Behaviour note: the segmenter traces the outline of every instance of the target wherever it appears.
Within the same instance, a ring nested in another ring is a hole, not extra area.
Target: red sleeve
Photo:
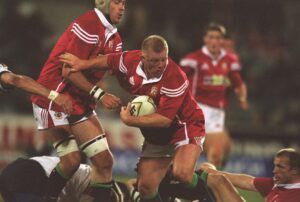
[[[115,54],[110,54],[109,53],[107,62],[109,66],[110,68],[111,66],[111,72],[114,74],[121,72],[126,74],[127,72],[127,70],[123,64],[123,55],[125,54],[121,53],[113,53]]]
[[[255,178],[254,181],[254,185],[255,187],[262,196],[266,196],[272,189],[274,185],[273,179],[271,178]]]
[[[165,81],[166,81],[160,90],[162,95],[159,101],[157,113],[158,113],[172,120],[174,119],[177,113],[181,106],[186,94],[188,91],[189,82],[188,81],[183,75],[178,72],[176,76],[172,75],[172,79],[166,77]],[[177,68],[175,67],[171,67],[171,69]],[[174,72],[171,73],[174,74]]]
[[[195,59],[187,57],[185,58],[184,58],[180,61],[180,65],[182,69],[185,73],[187,77],[191,84],[193,82],[195,71],[197,67],[198,63]],[[190,84],[190,88],[191,90],[191,86]]]
[[[234,86],[232,87],[237,87],[241,85],[243,82],[243,80],[242,79],[239,71],[232,71],[229,73],[229,77],[231,84]]]
[[[66,52],[72,53],[73,54],[82,59],[88,59],[91,55],[101,40],[97,30],[95,25],[94,27],[91,21],[84,21],[79,19],[70,25],[68,36],[69,40],[66,50]]]
[[[243,82],[242,78],[240,74],[241,66],[238,56],[235,54],[231,53],[229,57],[230,57],[231,62],[230,63],[230,67],[229,78],[233,86],[236,87],[240,86]]]

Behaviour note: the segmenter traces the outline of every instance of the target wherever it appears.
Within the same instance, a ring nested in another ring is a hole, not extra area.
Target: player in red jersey
[[[286,148],[278,151],[274,159],[274,167],[273,171],[274,177],[272,178],[265,178],[249,176],[249,175],[231,173],[218,171],[210,169],[206,172],[218,174],[222,174],[231,181],[233,185],[242,189],[253,191],[257,191],[264,197],[266,202],[300,202],[300,153],[292,148]]]
[[[109,201],[111,196],[113,158],[108,146],[104,130],[101,125],[95,113],[95,100],[101,102],[106,108],[117,108],[120,104],[120,99],[115,96],[105,92],[97,86],[97,83],[103,76],[105,72],[96,70],[88,70],[83,72],[79,72],[63,77],[61,68],[65,65],[58,60],[59,55],[65,52],[69,52],[83,59],[95,57],[100,54],[105,54],[118,52],[122,51],[122,41],[115,25],[118,24],[125,10],[125,0],[95,0],[96,8],[85,13],[72,22],[67,29],[61,36],[57,42],[43,68],[38,79],[39,83],[50,89],[70,95],[72,99],[74,110],[70,116],[63,114],[60,107],[39,96],[32,96],[33,108],[39,130],[43,131],[54,142],[53,145],[60,157],[60,161],[51,174],[49,178],[49,198],[56,198],[67,181],[77,169],[81,161],[81,156],[79,150],[83,151],[96,168],[96,174],[92,176],[90,194],[94,197],[96,201]]]
[[[189,83],[183,71],[168,56],[168,46],[165,40],[161,36],[153,35],[148,37],[143,41],[142,50],[136,50],[102,56],[89,60],[80,60],[72,54],[65,54],[60,57],[61,61],[67,63],[78,70],[96,67],[102,69],[110,69],[116,76],[123,87],[132,94],[137,95],[148,95],[152,97],[157,106],[157,111],[150,115],[135,117],[130,114],[130,103],[121,109],[120,115],[123,122],[128,125],[140,128],[145,139],[142,151],[138,165],[138,189],[141,194],[141,201],[162,201],[158,192],[158,187],[165,175],[172,160],[173,163],[172,172],[172,177],[180,182],[178,185],[182,188],[179,192],[187,189],[194,190],[198,193],[198,197],[204,197],[207,201],[211,201],[209,194],[205,193],[200,196],[200,193],[205,187],[201,178],[193,169],[201,152],[205,134],[204,123],[204,118],[201,110],[188,89]],[[66,74],[69,74],[70,69],[66,69]]]
[[[239,61],[235,54],[226,52],[222,47],[223,43],[223,38],[225,34],[225,29],[223,26],[216,24],[209,24],[205,30],[203,41],[205,45],[200,49],[193,52],[184,57],[180,62],[181,66],[186,73],[191,83],[190,87],[193,95],[196,99],[204,114],[206,120],[205,125],[207,135],[205,143],[205,148],[207,152],[208,161],[218,167],[222,166],[222,162],[230,150],[231,141],[229,136],[224,127],[225,117],[225,112],[224,110],[227,105],[227,95],[229,87],[233,87],[238,99],[241,109],[247,109],[248,107],[246,86],[240,75],[240,69],[241,69]]]
[[[72,111],[72,102],[68,96],[52,91],[51,91],[38,83],[31,78],[27,76],[15,74],[9,70],[7,66],[4,64],[0,64],[0,92],[4,92],[4,93],[9,91],[14,87],[16,87],[24,90],[30,93],[37,94],[51,100],[55,103],[62,108],[62,109],[66,114],[70,114]]]

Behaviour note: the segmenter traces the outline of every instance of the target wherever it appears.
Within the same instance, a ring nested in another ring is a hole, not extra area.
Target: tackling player
[[[278,151],[275,156],[274,161],[274,167],[273,171],[274,177],[272,178],[267,178],[255,177],[243,174],[237,174],[225,172],[217,171],[212,169],[208,169],[207,172],[214,173],[220,173],[224,175],[231,181],[233,185],[239,188],[252,191],[257,191],[264,197],[266,202],[300,202],[300,153],[292,148],[286,148]]]
[[[55,91],[51,91],[38,83],[31,78],[27,76],[15,74],[9,70],[8,71],[8,67],[4,64],[0,64],[0,92],[4,92],[4,93],[9,91],[14,87],[16,87],[24,90],[30,93],[36,94],[42,96],[46,99],[48,99],[52,101],[56,104],[61,107],[64,112],[64,113],[69,114],[72,112],[72,103],[71,99],[67,96],[56,92]]]
[[[206,135],[205,148],[207,155],[208,161],[212,163],[219,168],[222,166],[225,159],[230,150],[231,144],[230,138],[225,128],[225,109],[227,105],[227,98],[228,90],[232,87],[236,94],[240,107],[245,110],[248,109],[247,92],[246,86],[241,77],[240,72],[241,67],[237,55],[232,53],[228,53],[222,48],[223,44],[223,38],[226,32],[225,28],[221,25],[212,23],[206,27],[203,38],[204,46],[200,49],[190,53],[180,61],[180,65],[186,73],[191,83],[190,88],[199,105],[203,111],[205,118],[205,125],[207,136]]]
[[[118,52],[122,51],[122,41],[115,25],[118,24],[125,11],[125,0],[95,0],[96,8],[85,13],[72,22],[57,42],[43,68],[38,79],[38,82],[50,89],[67,94],[72,98],[74,110],[70,116],[62,113],[61,108],[40,96],[32,96],[33,108],[37,123],[38,129],[44,132],[52,142],[55,149],[60,157],[60,161],[50,175],[48,180],[49,184],[48,195],[50,199],[55,199],[61,191],[65,184],[75,172],[80,164],[81,160],[81,156],[79,150],[83,151],[95,167],[95,173],[92,177],[90,194],[94,197],[97,202],[103,201],[104,202],[110,201],[112,181],[112,174],[113,158],[108,146],[105,133],[95,112],[95,101],[98,101],[106,107],[110,109],[120,106],[120,99],[106,92],[97,86],[97,82],[101,80],[105,72],[94,70],[89,70],[82,72],[78,72],[65,77],[62,74],[62,68],[65,64],[61,63],[58,59],[59,55],[65,52],[69,52],[81,58],[86,59],[94,57],[100,54],[104,54]]]

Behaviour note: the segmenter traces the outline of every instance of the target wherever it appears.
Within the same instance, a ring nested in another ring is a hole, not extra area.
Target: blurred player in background
[[[27,92],[35,94],[42,96],[46,99],[48,99],[52,101],[56,104],[61,107],[64,112],[64,113],[69,114],[72,112],[72,103],[71,99],[67,96],[53,91],[51,91],[38,83],[31,78],[27,76],[15,74],[11,72],[5,64],[0,64],[0,92],[4,93],[9,91],[14,87],[16,87],[26,91]]]
[[[102,54],[118,52],[122,51],[122,41],[115,25],[118,24],[125,11],[125,0],[95,0],[96,8],[85,13],[72,22],[57,42],[43,68],[38,79],[38,82],[50,89],[67,94],[72,98],[74,110],[70,116],[63,113],[60,107],[47,100],[40,96],[32,96],[33,109],[37,122],[38,129],[48,136],[48,139],[53,140],[53,145],[60,158],[60,161],[50,174],[48,182],[49,184],[48,194],[49,200],[55,200],[65,184],[75,172],[80,164],[81,160],[81,156],[79,150],[83,151],[95,167],[95,173],[90,184],[91,190],[90,194],[94,197],[97,202],[103,201],[104,202],[110,201],[112,183],[112,174],[113,158],[108,146],[105,133],[95,112],[95,100],[101,103],[107,108],[112,109],[120,106],[120,98],[106,92],[97,86],[97,82],[101,80],[105,72],[90,70],[75,73],[64,78],[62,75],[62,68],[65,64],[58,61],[58,56],[65,52],[69,52],[83,59],[87,59]]]
[[[204,118],[201,110],[188,89],[189,82],[185,74],[178,65],[174,63],[172,59],[168,57],[168,46],[166,41],[161,36],[153,35],[146,38],[142,44],[141,50],[130,51],[102,56],[89,60],[80,60],[72,54],[65,54],[60,57],[61,61],[79,69],[97,67],[101,69],[110,69],[117,77],[122,87],[134,95],[148,95],[153,99],[157,106],[157,111],[152,114],[144,116],[132,116],[130,113],[131,107],[129,102],[127,107],[122,108],[120,114],[122,121],[129,126],[139,127],[145,139],[137,169],[138,175],[138,189],[141,194],[141,202],[147,202],[166,201],[159,196],[158,189],[159,185],[165,176],[169,168],[171,161],[173,164],[171,172],[164,180],[163,186],[169,187],[171,180],[177,180],[178,194],[182,193],[185,190],[193,190],[199,199],[204,197],[206,201],[213,201],[207,191],[203,181],[198,173],[194,173],[194,168],[201,152],[205,134],[204,123]]]
[[[217,171],[213,169],[208,169],[207,172],[217,174],[219,173],[224,175],[228,179],[232,182],[233,185],[239,188],[252,191],[257,191],[264,197],[266,202],[300,202],[300,153],[292,148],[285,148],[277,152],[274,159],[274,167],[273,171],[274,177],[272,178],[268,178],[254,177],[249,175],[241,174],[237,174],[225,172]]]
[[[239,103],[240,107],[245,110],[248,109],[247,92],[246,86],[241,77],[240,72],[241,69],[239,61],[235,54],[226,52],[223,48],[223,38],[227,32],[222,25],[212,23],[206,27],[203,38],[204,46],[200,49],[190,53],[180,61],[180,65],[186,73],[191,83],[190,87],[193,95],[196,99],[204,114],[205,118],[205,127],[207,135],[205,142],[205,149],[207,153],[208,161],[212,163],[219,168],[223,165],[223,161],[229,153],[231,145],[231,141],[229,135],[225,129],[225,109],[227,105],[227,99],[228,89],[233,87]]]
[[[47,181],[50,174],[59,161],[59,157],[42,156],[37,157],[33,157],[29,159],[20,158],[9,164],[3,171],[0,176],[0,192],[3,197],[5,202],[41,202],[48,201],[43,197],[47,191]],[[93,198],[87,194],[90,191],[89,186],[91,178],[95,171],[94,167],[85,164],[81,164],[72,177],[67,183],[59,195],[57,202],[92,202]],[[114,182],[112,187],[113,195],[111,202],[129,202],[129,192],[126,185],[120,182]]]

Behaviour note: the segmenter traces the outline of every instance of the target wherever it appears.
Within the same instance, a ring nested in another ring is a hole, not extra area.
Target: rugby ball
[[[136,116],[142,116],[151,114],[155,112],[156,110],[156,106],[152,98],[146,95],[142,95],[137,97],[131,101],[131,115]]]

